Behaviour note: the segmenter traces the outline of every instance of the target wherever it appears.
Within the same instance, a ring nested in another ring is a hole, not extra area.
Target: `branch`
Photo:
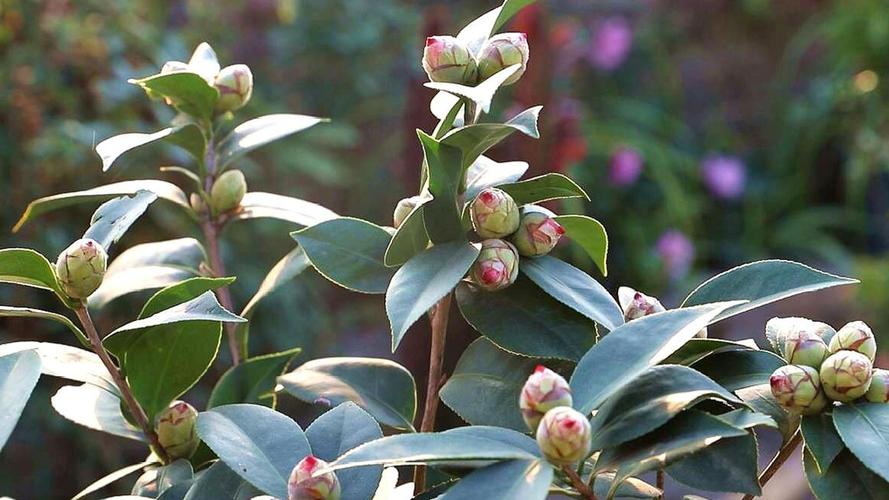
[[[202,228],[207,244],[211,271],[215,277],[226,277],[226,271],[223,259],[219,250],[219,227],[215,221],[209,219],[209,214],[202,224]],[[229,350],[232,358],[233,365],[239,365],[241,358],[241,349],[237,336],[236,325],[233,323],[225,323],[224,326],[227,336]],[[235,310],[232,297],[227,286],[217,288],[216,294],[222,306],[226,309],[233,312]]]
[[[562,469],[568,477],[574,487],[583,498],[590,500],[596,500],[596,497],[592,489],[583,481],[575,470],[570,465],[563,465]]]
[[[763,488],[767,483],[790,457],[801,442],[802,438],[801,430],[797,429],[793,436],[784,444],[775,457],[759,477],[759,484]],[[743,500],[752,500],[755,496],[747,494],[743,498]]]

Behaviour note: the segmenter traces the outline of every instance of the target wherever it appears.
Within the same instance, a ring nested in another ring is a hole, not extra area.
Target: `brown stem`
[[[566,465],[561,468],[566,474],[574,487],[582,497],[591,500],[596,500],[596,497],[592,489],[585,483],[574,469],[570,465]]]
[[[132,390],[128,383],[110,357],[104,347],[86,306],[82,304],[74,311],[85,330],[93,350],[99,357],[110,374],[131,414],[147,439],[151,448],[164,465],[170,461],[168,454],[160,443],[157,435],[149,422],[146,414],[133,395]]]
[[[770,480],[781,467],[791,456],[802,440],[802,435],[799,428],[790,439],[784,444],[775,457],[759,477],[759,483],[762,488]],[[752,500],[755,496],[747,494],[742,498],[745,500]]]
[[[435,305],[429,312],[431,327],[431,341],[429,371],[427,381],[427,388],[423,415],[419,432],[434,432],[436,416],[439,403],[439,391],[442,384],[443,372],[442,367],[445,349],[446,335],[453,293],[451,291]],[[415,492],[419,493],[425,489],[426,471],[425,466],[416,466],[414,474]]]
[[[207,217],[202,224],[203,231],[208,248],[211,272],[217,277],[224,277],[226,274],[225,266],[219,250],[219,227],[217,223]],[[232,360],[233,365],[239,365],[241,358],[241,349],[238,341],[236,327],[235,323],[225,323],[224,327],[226,331],[228,341],[228,345]],[[222,306],[228,310],[234,312],[234,304],[228,287],[224,286],[216,289],[216,294]]]
[[[661,494],[659,495],[659,499],[663,500],[665,496],[664,493],[665,477],[664,468],[658,468],[656,475],[656,487],[661,490]]]

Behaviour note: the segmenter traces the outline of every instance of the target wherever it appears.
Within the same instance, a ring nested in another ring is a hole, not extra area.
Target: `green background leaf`
[[[27,402],[41,374],[41,361],[39,355],[33,351],[28,350],[0,356],[0,409],[0,450],[4,446],[16,425]]]

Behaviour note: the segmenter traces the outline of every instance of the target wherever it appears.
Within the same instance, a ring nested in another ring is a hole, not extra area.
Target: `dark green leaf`
[[[814,460],[819,472],[826,471],[837,456],[844,450],[845,446],[834,425],[833,419],[830,414],[823,413],[821,414],[802,417],[800,428],[806,448]]]
[[[770,375],[778,368],[787,364],[782,358],[768,351],[754,350],[747,350],[743,351],[731,351],[712,354],[694,363],[692,367],[708,376],[727,389],[733,391],[746,387],[768,383]]]
[[[202,158],[202,152],[205,147],[205,140],[199,127],[193,124],[186,124],[180,126],[170,127],[150,134],[140,133],[126,133],[108,138],[96,145],[95,149],[103,164],[103,171],[108,171],[119,157],[130,150],[152,143],[163,140],[182,147],[198,158]]]
[[[103,203],[93,215],[90,222],[90,226],[83,238],[90,238],[98,242],[107,249],[121,238],[135,221],[147,210],[148,206],[157,199],[157,195],[149,191],[141,190],[132,196],[122,196]]]
[[[529,163],[520,161],[504,162],[497,162],[483,155],[482,155],[468,168],[465,178],[466,189],[464,194],[466,200],[472,200],[482,190],[489,187],[502,185],[515,182],[529,169]]]
[[[460,209],[457,202],[457,196],[462,180],[461,154],[460,150],[438,142],[418,129],[417,133],[424,153],[424,162],[428,170],[428,189],[433,199],[424,204],[423,213],[425,229],[431,240],[435,243],[443,243],[461,239],[465,237],[460,218]]]
[[[598,220],[582,215],[561,215],[554,218],[564,229],[566,236],[582,247],[599,269],[603,276],[607,276],[608,237],[605,228]]]
[[[384,259],[385,265],[392,267],[400,266],[416,255],[427,249],[429,241],[424,222],[424,213],[423,204],[427,203],[431,198],[427,198],[410,212],[393,236],[386,251]]]
[[[694,338],[689,341],[665,360],[663,364],[675,364],[690,365],[710,354],[729,351],[744,351],[758,348],[753,341],[750,346],[743,341],[739,342],[710,338],[703,339],[699,338]]]
[[[736,395],[756,411],[772,418],[777,424],[782,437],[785,442],[795,433],[799,426],[800,419],[798,415],[788,413],[783,407],[778,404],[771,392],[769,384],[761,384],[763,385],[752,386],[740,389],[735,391]]]
[[[61,297],[65,297],[56,278],[53,265],[42,255],[34,250],[21,248],[0,249],[0,283],[9,283],[33,287],[53,291]]]
[[[186,495],[184,500],[249,500],[262,493],[249,483],[245,481],[222,461],[216,461],[196,479]]]
[[[0,357],[0,409],[0,448],[1,450],[14,429],[41,374],[41,358],[35,351],[27,350],[6,355]]]
[[[212,86],[199,74],[188,71],[181,71],[172,73],[160,74],[141,79],[130,79],[130,83],[138,85],[145,89],[170,99],[175,107],[184,113],[200,118],[206,119],[211,118],[219,95],[218,91]]]
[[[722,439],[669,466],[666,471],[672,478],[692,488],[712,491],[742,493],[757,496],[761,493],[758,478],[758,462],[757,443],[752,433],[744,436]]]
[[[327,120],[311,116],[295,114],[272,114],[249,120],[235,127],[229,135],[219,143],[217,156],[220,166],[224,168],[229,162],[257,148],[285,137],[307,129]]]
[[[229,285],[235,281],[235,277],[217,278],[195,277],[167,287],[157,292],[147,301],[139,315],[139,319],[143,319],[178,305],[197,298],[206,292]]]
[[[59,389],[51,399],[52,406],[62,416],[80,425],[103,432],[138,441],[144,441],[144,437],[141,431],[129,424],[124,417],[121,411],[121,400],[107,391],[90,384],[85,384],[78,386],[66,386]]]
[[[585,198],[589,201],[589,197],[583,189],[567,176],[557,173],[549,173],[540,176],[508,184],[503,184],[498,187],[510,194],[518,205],[538,203],[550,200],[570,198]]]
[[[539,460],[530,461],[526,460],[511,460],[487,466],[477,470],[464,477],[442,495],[439,500],[473,500],[477,499],[496,500],[512,500],[520,498],[524,500],[543,500],[547,498],[548,492],[553,479],[553,468],[547,462]]]
[[[889,432],[889,405],[881,403],[862,403],[858,404],[846,404],[833,408],[833,419],[836,429],[846,446],[862,463],[885,480],[889,481]]]
[[[301,352],[301,348],[294,348],[286,351],[253,357],[227,370],[219,380],[211,393],[208,404],[208,408],[229,404],[240,403],[246,403],[259,404],[274,407],[275,399],[275,394],[274,390],[277,383],[277,377],[283,374],[294,357]]]
[[[732,411],[714,416],[737,428],[744,429],[749,429],[761,426],[778,430],[778,423],[771,417],[765,414],[742,408]]]
[[[863,465],[848,449],[840,454],[824,474],[819,471],[812,455],[809,451],[804,452],[804,465],[806,477],[813,494],[820,500],[853,499],[863,499],[884,500],[889,499],[889,483]]]
[[[0,306],[0,317],[22,317],[46,319],[54,321],[67,327],[78,339],[83,345],[88,346],[91,345],[83,332],[68,318],[59,314],[32,308],[17,307],[11,306]]]
[[[441,143],[458,148],[463,152],[462,165],[463,172],[483,154],[491,148],[513,133],[517,131],[534,138],[539,138],[539,132],[537,126],[538,115],[543,107],[537,106],[528,109],[517,115],[505,123],[482,123],[465,126],[454,129],[449,132],[442,138]]]
[[[310,226],[339,217],[336,213],[318,204],[295,198],[264,192],[249,192],[243,197],[239,209],[230,217],[234,220],[243,220],[259,218],[271,218],[293,223],[304,226]]]

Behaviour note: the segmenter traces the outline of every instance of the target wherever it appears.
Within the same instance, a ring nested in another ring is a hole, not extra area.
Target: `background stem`
[[[766,484],[789,458],[801,442],[802,438],[801,432],[798,428],[793,436],[784,444],[775,457],[759,477],[759,484],[763,488]],[[755,496],[747,494],[743,498],[743,500],[752,500]]]

